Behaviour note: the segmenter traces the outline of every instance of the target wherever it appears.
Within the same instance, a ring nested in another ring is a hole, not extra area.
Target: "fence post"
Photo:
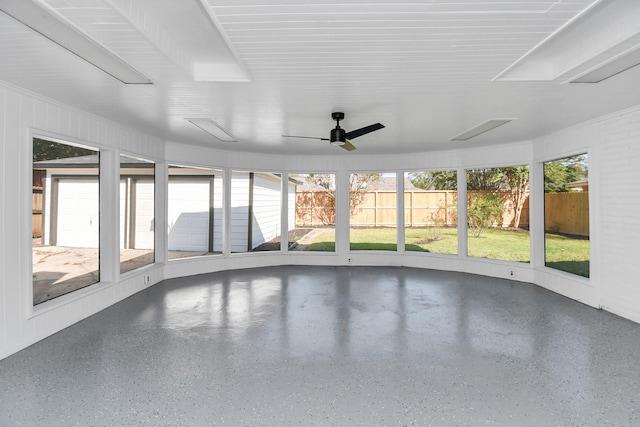
[[[414,192],[412,191],[410,192],[409,193],[409,203],[410,211],[409,226],[412,227],[413,227],[413,198]]]
[[[375,191],[374,194],[374,227],[377,227],[378,223],[378,191]]]

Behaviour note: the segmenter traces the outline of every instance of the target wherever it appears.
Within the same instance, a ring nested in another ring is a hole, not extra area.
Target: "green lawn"
[[[530,246],[529,233],[525,231],[504,230],[496,229],[488,229],[483,231],[480,237],[474,237],[470,235],[468,239],[468,252],[469,256],[527,263],[530,262]]]
[[[490,229],[483,231],[479,238],[468,236],[468,256],[526,263],[530,262],[530,246],[529,233],[525,231]],[[589,240],[556,235],[546,234],[546,266],[589,278]],[[457,228],[446,228],[429,227],[425,228],[405,228],[405,250],[446,254],[457,254]],[[350,233],[350,250],[382,250],[397,251],[396,228],[363,228],[361,229],[352,229]],[[308,246],[309,251],[335,251],[335,231],[330,231],[318,237],[317,241]]]
[[[561,235],[547,233],[545,237],[545,248],[546,256],[545,265],[548,267],[575,274],[585,277],[589,277],[590,265],[590,243],[588,239],[581,239],[573,238]]]

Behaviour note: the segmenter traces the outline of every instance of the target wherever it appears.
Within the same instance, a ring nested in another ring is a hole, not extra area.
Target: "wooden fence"
[[[588,192],[570,192],[568,193],[553,193],[545,194],[545,231],[566,234],[581,236],[589,236],[589,201]]]
[[[545,231],[582,236],[589,236],[589,213],[588,192],[572,192],[545,194]],[[457,191],[421,191],[419,192],[406,192],[404,196],[405,212],[405,226],[410,227],[441,225],[453,226],[457,224]],[[396,192],[392,191],[369,192],[350,220],[352,226],[397,226]],[[296,226],[318,226],[335,223],[335,213],[332,202],[325,192],[297,192],[296,197]],[[502,227],[514,226],[515,211],[511,201],[505,192],[502,196],[505,204]],[[529,201],[527,197],[521,216],[520,227],[529,227]],[[476,192],[469,192],[467,197],[472,197]]]
[[[35,188],[34,186],[32,193],[32,237],[41,237],[43,233],[43,192],[42,188]]]
[[[458,220],[457,209],[457,191],[412,191],[404,193],[405,217],[405,227],[438,226],[455,226]],[[350,224],[354,226],[366,226],[371,227],[382,226],[397,227],[397,203],[395,191],[376,191],[367,193],[364,199],[350,219]],[[316,226],[335,222],[335,214],[333,206],[323,205],[323,192],[297,192],[296,197],[296,226]],[[502,226],[507,227],[513,225],[515,214],[511,201],[506,197],[502,197],[505,201],[505,207]],[[521,217],[520,227],[529,225],[529,210],[527,197]],[[469,192],[470,198],[475,193]]]

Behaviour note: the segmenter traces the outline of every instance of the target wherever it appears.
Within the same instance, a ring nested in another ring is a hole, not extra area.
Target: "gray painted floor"
[[[304,426],[485,425],[508,426],[640,426],[640,325],[585,306],[531,285],[472,275],[403,268],[313,267],[277,267],[218,273],[163,282],[0,362],[0,425],[52,426],[213,425]]]

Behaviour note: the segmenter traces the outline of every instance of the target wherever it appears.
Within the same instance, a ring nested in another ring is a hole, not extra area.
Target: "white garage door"
[[[210,183],[208,178],[204,180],[170,180],[168,184],[168,249],[173,250],[203,252],[209,252],[209,221],[210,199]]]
[[[59,246],[93,248],[99,247],[99,185],[97,179],[59,178],[58,183],[58,202],[57,214],[54,218],[57,235],[56,244]]]

